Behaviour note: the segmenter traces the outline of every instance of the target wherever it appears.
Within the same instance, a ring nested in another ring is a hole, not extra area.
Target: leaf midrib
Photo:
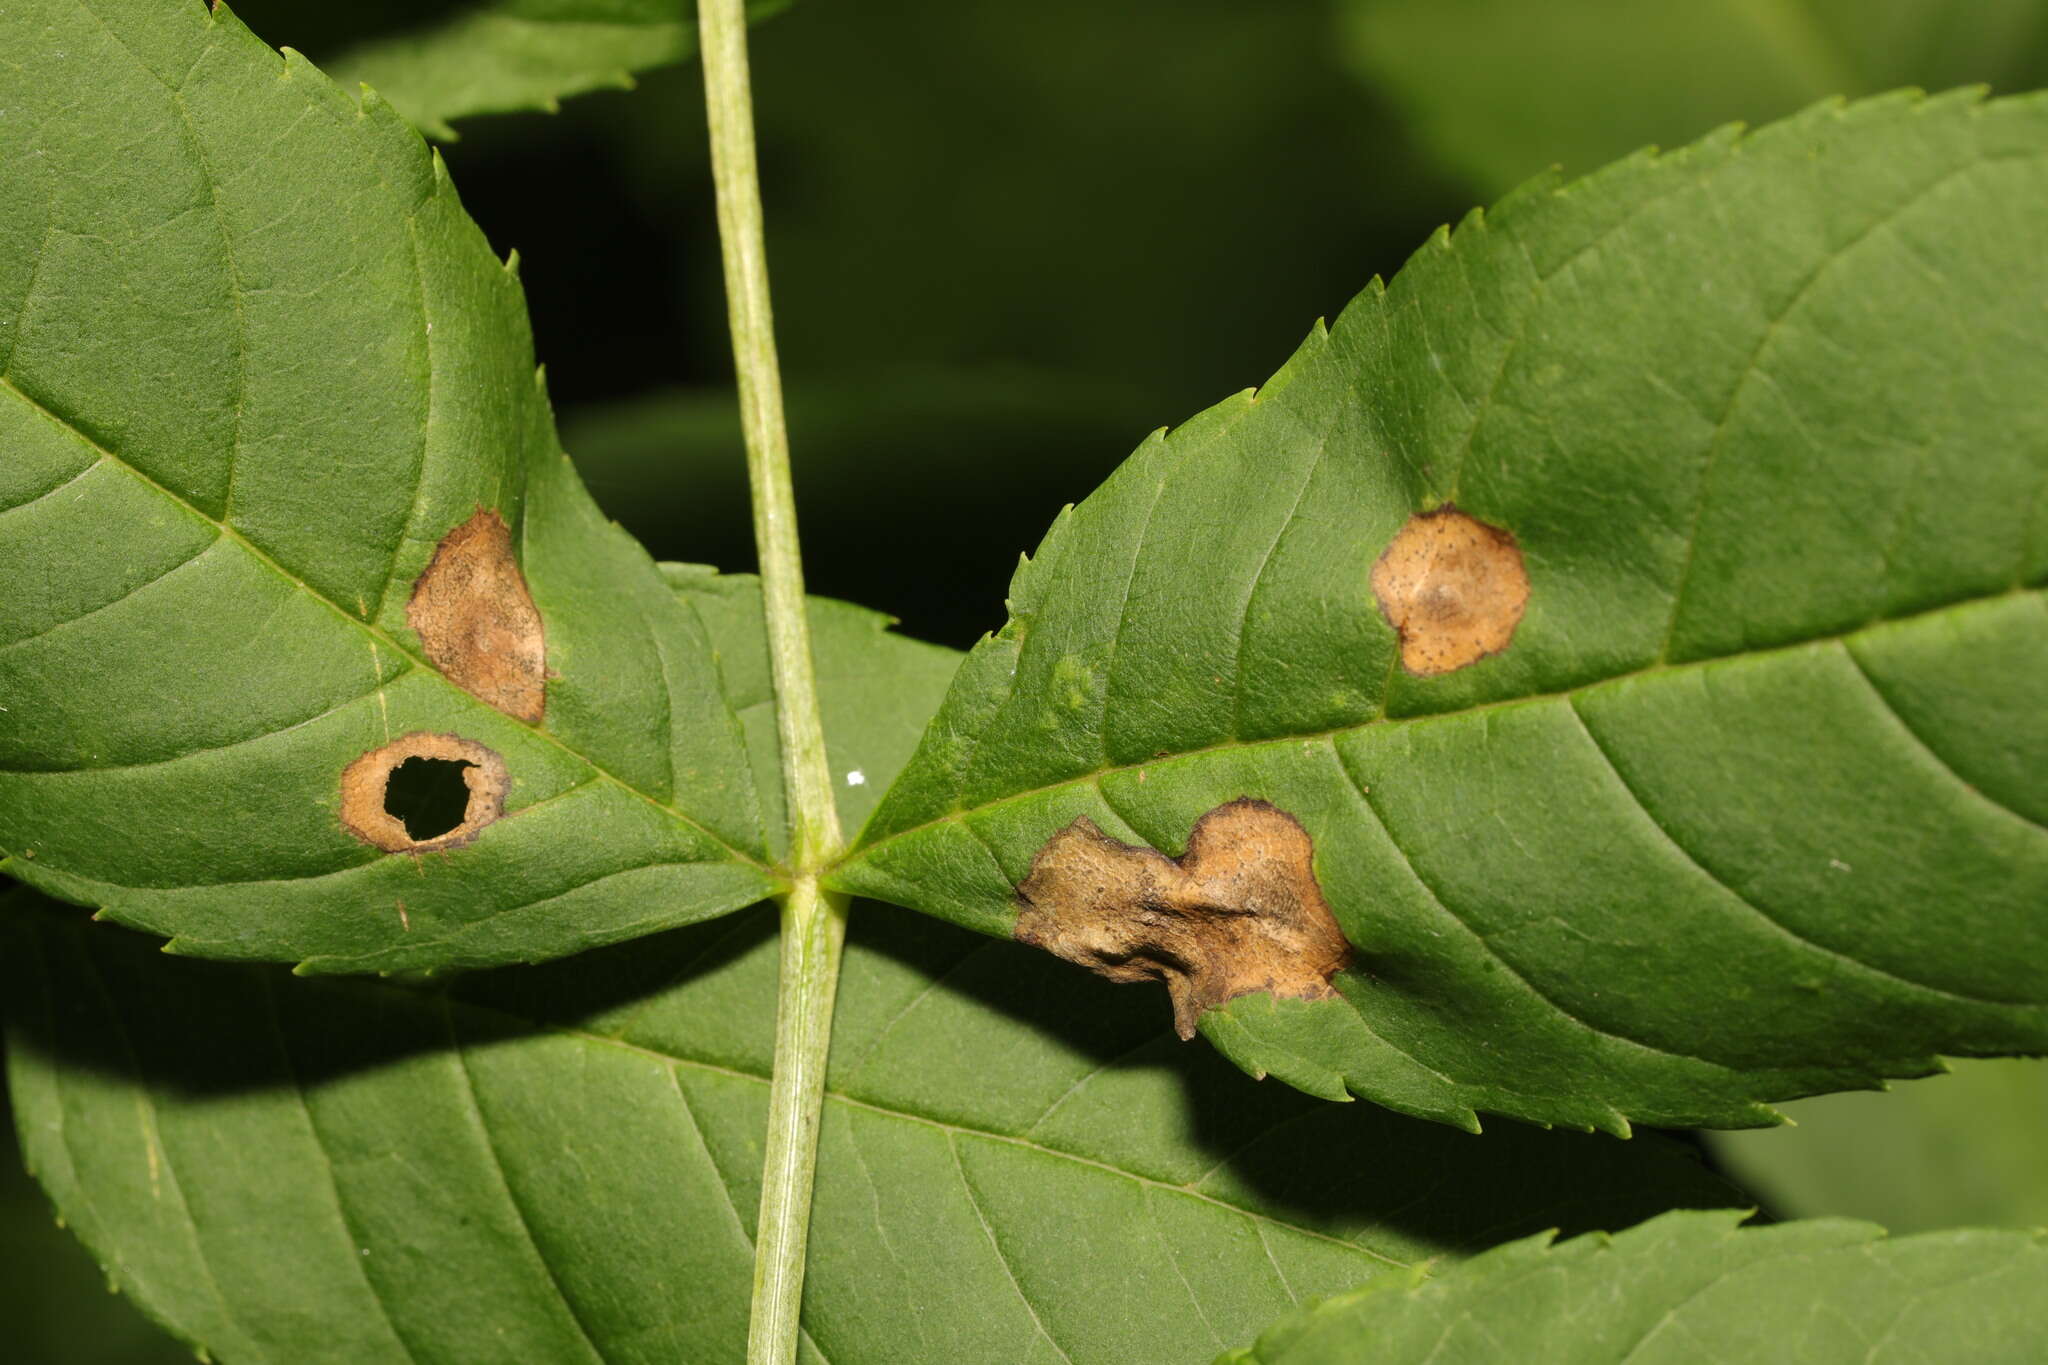
[[[235,543],[255,561],[338,616],[343,622],[406,659],[417,669],[457,694],[464,704],[481,707],[487,705],[448,678],[419,652],[370,621],[363,620],[289,570],[225,520],[214,517],[100,443],[19,386],[12,377],[0,376],[0,386],[32,411],[191,516],[212,527],[218,535]],[[509,713],[499,712],[500,718],[552,747],[610,783],[712,841],[731,858],[765,873],[781,887],[787,877],[780,869],[742,849],[672,805],[641,790],[548,731]],[[508,819],[520,812],[507,811]]]
[[[1654,676],[1683,673],[1741,660],[1765,659],[1834,644],[1846,644],[1872,631],[2011,598],[2042,593],[2048,589],[2024,581],[1997,591],[1964,596],[1910,613],[1876,616],[1848,630],[1818,634],[1764,648],[1723,653],[1674,663],[1659,659],[1644,666],[1548,692],[1530,693],[1450,710],[1396,717],[1381,712],[1365,721],[1315,730],[1304,730],[1256,740],[1230,739],[1128,763],[1107,765],[981,803],[955,809],[869,842],[863,834],[846,854],[827,869],[827,874],[861,863],[876,850],[943,825],[963,823],[974,816],[1068,788],[1098,783],[1101,779],[1188,758],[1322,740],[1331,740],[1381,726],[1407,726],[1455,720],[1505,709],[1560,700],[1573,701],[1597,689]]]

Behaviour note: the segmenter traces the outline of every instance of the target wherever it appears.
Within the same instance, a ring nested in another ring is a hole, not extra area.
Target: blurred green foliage
[[[2048,66],[2048,5],[2039,0],[1734,0],[1710,8],[1618,0],[1153,0],[961,5],[932,0],[803,0],[756,30],[753,47],[770,244],[810,587],[903,616],[909,633],[960,646],[1001,623],[1008,574],[1062,505],[1087,494],[1150,431],[1269,375],[1311,327],[1481,199],[1560,161],[1576,173],[1647,142],[1682,143],[1729,119],[1766,120],[1820,96],[1906,83],[2038,84]],[[637,90],[580,97],[556,115],[466,120],[445,153],[466,203],[502,251],[517,248],[566,443],[602,503],[661,558],[753,567],[695,65],[650,72]],[[2048,1218],[2033,1138],[2046,1114],[2040,1071],[1983,1064],[1898,1094],[1813,1101],[1796,1132],[1748,1135],[1714,1148],[1786,1213],[1855,1213],[1908,1227]],[[140,1320],[63,1233],[9,1151],[0,1155],[0,1287],[11,1358],[46,1365],[189,1359]],[[234,7],[260,35],[322,61],[455,15],[457,0],[360,0],[346,7],[249,0]]]
[[[2038,86],[2048,68],[2048,9],[2037,0],[1717,0],[1713,4],[1647,3],[1642,0],[1342,0],[1346,45],[1360,73],[1411,113],[1417,135],[1486,198],[1494,198],[1553,163],[1578,176],[1647,145],[1677,146],[1731,120],[1758,125],[1830,96],[1871,94],[1906,85],[1933,91],[1980,82],[2007,91]]]
[[[2048,1061],[2037,1059],[1951,1060],[1952,1074],[1898,1084],[1885,1092],[1845,1092],[1781,1106],[1793,1123],[1782,1128],[1709,1134],[1707,1146],[1720,1165],[1783,1217],[1844,1216],[1874,1221],[1899,1234],[1968,1225],[2016,1228],[2048,1227],[2048,1162],[2043,1155],[2043,1136],[2048,1133]]]

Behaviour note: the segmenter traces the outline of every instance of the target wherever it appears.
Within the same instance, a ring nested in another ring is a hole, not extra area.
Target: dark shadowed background
[[[1318,317],[1333,315],[1376,274],[1392,274],[1431,231],[1557,160],[1576,174],[1648,142],[1684,142],[1731,118],[1769,119],[1833,92],[1984,81],[2010,88],[2037,83],[2048,38],[2042,0],[1810,0],[1724,17],[1636,0],[1042,0],[1030,6],[953,0],[802,0],[755,31],[754,60],[771,262],[810,587],[892,612],[911,634],[962,648],[1001,623],[1007,577],[1063,504],[1083,498],[1143,437],[1273,373]],[[660,558],[754,567],[715,239],[697,67],[651,72],[636,91],[580,96],[559,114],[474,118],[444,153],[468,207],[501,252],[516,248],[566,446],[600,501]],[[188,1359],[117,1299],[81,1250],[51,1228],[47,1205],[9,1152],[0,1152],[0,1354],[28,1365]],[[1951,1159],[1974,1119],[1885,1145],[1881,1107],[1828,1131],[1899,1156],[1850,1168],[1819,1150],[1773,1185],[1772,1149],[1749,1147],[1730,1163],[1786,1210],[1944,1221],[1912,1162]],[[253,0],[236,8],[259,34],[322,62],[370,36],[428,22],[451,4]],[[2030,1136],[2048,1098],[2038,1068],[1970,1073],[1970,1094]],[[2036,1161],[2032,1189],[1979,1180],[1953,1222],[2048,1219]],[[1830,1174],[1829,1206],[1810,1207],[1797,1167]],[[1904,1182],[1922,1190],[1914,1210],[1896,1214],[1883,1193]]]

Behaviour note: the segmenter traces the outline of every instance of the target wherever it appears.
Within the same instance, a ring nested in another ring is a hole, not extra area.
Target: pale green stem
[[[720,236],[750,485],[790,829],[792,888],[784,900],[776,1044],[758,1225],[748,1359],[751,1365],[788,1365],[796,1354],[819,1118],[845,919],[845,899],[821,890],[818,873],[842,848],[813,673],[778,364],[773,336],[751,105],[743,0],[699,0],[699,23]]]
[[[795,1359],[819,1123],[841,949],[846,930],[846,897],[819,889],[815,878],[801,878],[783,906],[776,1043],[759,1214],[748,1357],[749,1365],[786,1365]]]

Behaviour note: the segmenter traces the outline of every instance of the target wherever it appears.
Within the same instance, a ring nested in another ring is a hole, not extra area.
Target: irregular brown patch
[[[1083,816],[1060,830],[1041,848],[1018,891],[1021,907],[1014,937],[1117,981],[1164,980],[1172,998],[1176,1030],[1183,1039],[1192,1038],[1201,1013],[1238,996],[1262,990],[1286,998],[1321,999],[1335,995],[1328,979],[1349,960],[1350,949],[1313,875],[1311,838],[1295,818],[1266,802],[1243,797],[1207,812],[1192,826],[1185,855],[1177,861],[1147,847],[1122,844]]]
[[[496,511],[479,507],[474,516],[445,535],[416,584],[407,605],[407,622],[420,637],[428,659],[455,683],[495,708],[533,725],[541,722],[545,704],[545,653],[542,622],[513,553],[509,528]]]
[[[343,823],[354,836],[386,852],[432,853],[468,844],[487,826],[504,815],[504,799],[510,780],[502,757],[484,745],[450,734],[415,732],[357,757],[342,772],[340,815]],[[463,763],[462,778],[470,793],[462,821],[448,832],[427,840],[414,840],[403,822],[386,810],[387,788],[393,773],[405,761],[417,758]]]
[[[1410,518],[1374,565],[1370,582],[1383,614],[1400,636],[1402,665],[1413,675],[1432,677],[1458,670],[1507,648],[1523,614],[1531,590],[1521,553],[1511,533],[1479,521],[1448,505]]]

